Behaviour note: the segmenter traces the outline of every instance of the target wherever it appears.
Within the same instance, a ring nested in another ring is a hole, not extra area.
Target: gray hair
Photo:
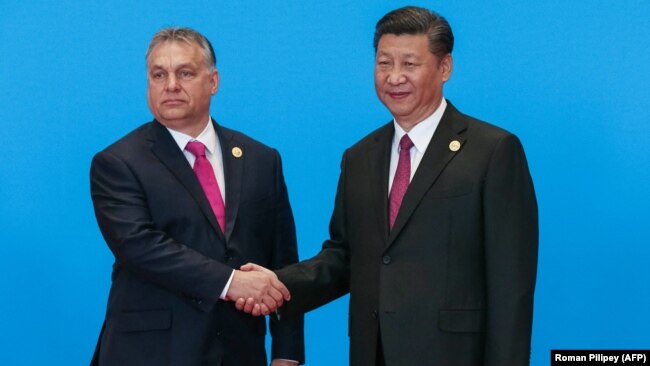
[[[450,26],[446,19],[437,13],[424,8],[412,6],[408,6],[391,11],[388,13],[377,22],[374,37],[374,47],[376,52],[379,41],[382,36],[386,34],[390,34],[399,35],[403,34],[414,35],[427,35],[429,42],[429,46],[430,52],[441,58],[453,51],[454,37]]]
[[[216,69],[216,58],[214,50],[208,39],[200,33],[190,28],[182,27],[169,27],[161,30],[154,35],[147,50],[145,58],[148,61],[150,55],[154,48],[159,45],[166,42],[184,42],[190,44],[195,44],[199,45],[203,54],[205,63],[208,69],[212,71]]]

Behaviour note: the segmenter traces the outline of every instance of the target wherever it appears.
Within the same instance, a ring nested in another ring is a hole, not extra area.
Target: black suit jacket
[[[255,318],[236,310],[232,304],[218,299],[233,269],[247,262],[255,262],[275,269],[297,261],[295,229],[278,152],[238,132],[213,124],[222,148],[226,195],[226,213],[225,234],[220,228],[192,168],[166,128],[154,120],[133,131],[94,157],[91,169],[91,194],[99,227],[115,258],[105,321],[93,361],[101,365],[180,365],[263,365],[267,364],[264,346],[266,327],[264,318]],[[270,325],[273,338],[272,357],[304,361],[303,326],[301,317],[280,324],[273,316]],[[239,159],[230,151],[236,146],[244,153]]]
[[[392,232],[388,227],[388,190],[390,151],[394,130],[392,122],[371,133],[344,153],[335,205],[330,225],[330,238],[316,257],[278,271],[278,275],[291,291],[292,299],[283,309],[283,318],[315,308],[350,291],[349,325],[351,365],[360,366],[374,365],[380,334],[387,365],[485,366],[516,366],[529,364],[533,301],[536,273],[538,238],[537,207],[533,186],[522,147],[518,139],[506,131],[462,114],[449,103],[406,193]],[[451,141],[458,141],[461,146],[457,152],[450,148]]]

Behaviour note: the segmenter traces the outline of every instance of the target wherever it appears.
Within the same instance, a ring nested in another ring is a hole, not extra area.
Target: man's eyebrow
[[[402,54],[402,58],[418,58],[418,54],[410,52]]]
[[[400,55],[402,59],[403,58],[418,58],[418,55],[415,53],[410,52],[408,53],[404,53]],[[392,56],[392,53],[385,51],[377,51],[377,56]]]
[[[190,67],[194,68],[196,67],[194,63],[190,62],[184,62],[186,63],[182,63],[175,65],[174,64],[174,69],[178,69],[186,67]],[[158,64],[152,64],[148,67],[151,69],[161,69],[166,70],[165,63],[160,63]]]

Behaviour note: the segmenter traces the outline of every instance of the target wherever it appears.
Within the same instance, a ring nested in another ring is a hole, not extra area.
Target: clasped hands
[[[230,301],[235,301],[235,305],[238,310],[248,313],[254,316],[267,315],[281,307],[284,301],[289,301],[291,297],[289,291],[273,272],[261,266],[251,263],[240,266],[240,270],[235,270],[230,286],[226,295],[226,299]]]

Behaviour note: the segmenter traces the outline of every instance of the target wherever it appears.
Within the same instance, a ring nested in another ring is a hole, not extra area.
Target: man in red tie
[[[217,124],[209,115],[210,101],[220,85],[213,48],[204,36],[188,28],[166,28],[154,35],[147,52],[148,104],[155,119],[136,129],[95,156],[91,168],[91,194],[99,227],[115,258],[106,316],[92,363],[96,365],[261,366],[268,364],[265,352],[266,321],[237,311],[230,299],[251,298],[264,305],[267,314],[289,299],[290,294],[273,273],[243,272],[235,269],[250,261],[276,269],[297,261],[295,229],[278,152],[240,133]],[[269,322],[273,340],[271,365],[295,365],[304,362],[303,319],[298,317],[280,323],[274,315]]]
[[[324,304],[346,293],[350,293],[349,325],[351,365],[515,366],[529,365],[533,302],[536,274],[538,235],[536,198],[523,149],[516,136],[504,130],[461,113],[443,97],[443,86],[452,74],[452,51],[454,39],[449,23],[438,14],[423,8],[408,7],[389,12],[377,24],[375,32],[375,87],[378,96],[394,118],[344,152],[329,237],[318,256],[275,272],[292,293],[292,300],[280,309],[283,321]],[[256,314],[264,305],[238,299],[238,307]],[[268,272],[258,266],[248,265],[244,269]]]

